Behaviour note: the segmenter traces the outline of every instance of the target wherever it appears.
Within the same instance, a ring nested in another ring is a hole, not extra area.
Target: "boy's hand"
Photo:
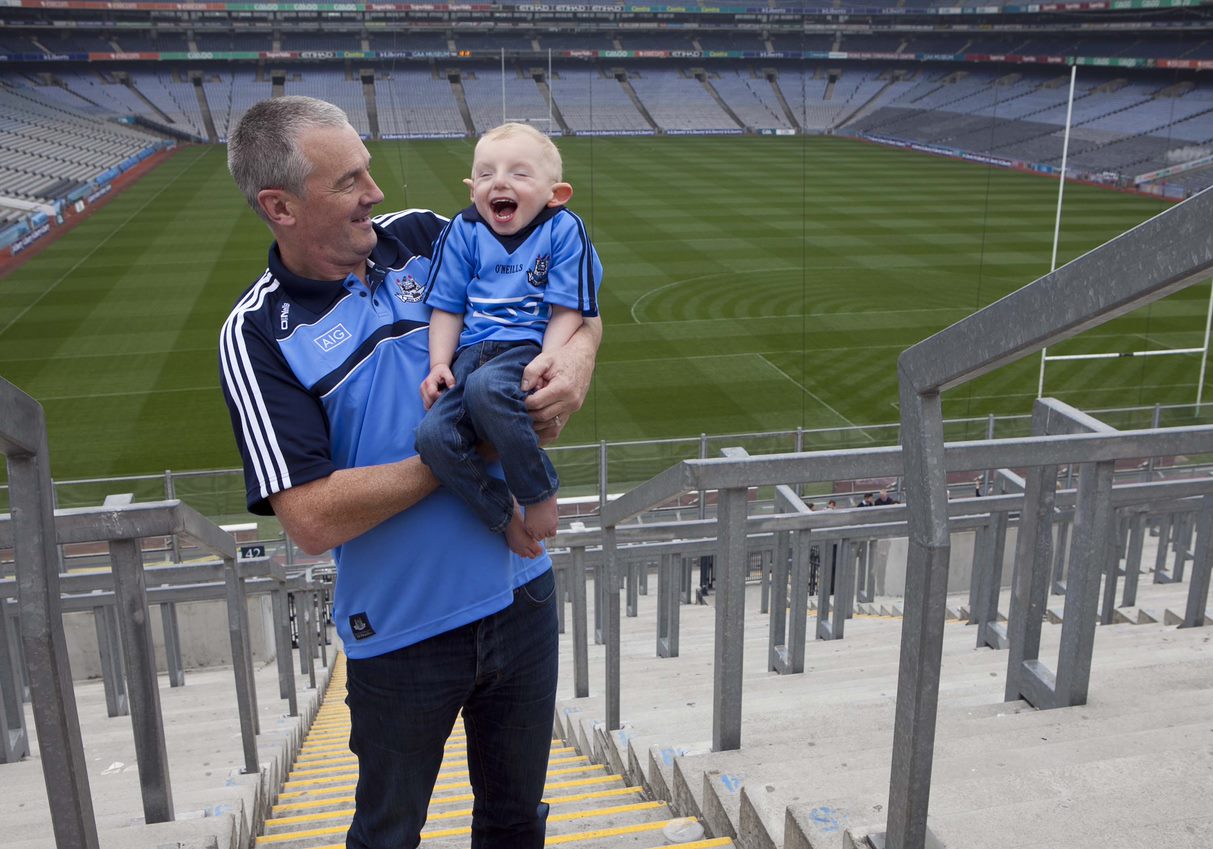
[[[430,409],[442,392],[456,384],[455,379],[449,367],[444,364],[439,364],[432,367],[430,372],[421,385],[420,392],[426,410]]]

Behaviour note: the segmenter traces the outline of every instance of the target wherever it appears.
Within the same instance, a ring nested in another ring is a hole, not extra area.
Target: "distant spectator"
[[[875,506],[874,497],[874,493],[869,492],[865,493],[861,501],[857,503],[856,507],[868,507]]]
[[[874,503],[877,506],[887,506],[899,503],[897,499],[890,496],[888,492],[887,488],[882,488],[879,493]]]
[[[831,510],[836,509],[837,505],[835,499],[830,499],[827,503],[827,509]]]

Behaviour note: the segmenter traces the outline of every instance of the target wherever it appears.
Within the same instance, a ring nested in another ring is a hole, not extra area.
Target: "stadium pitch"
[[[1054,180],[834,138],[569,138],[561,141],[575,209],[588,221],[606,269],[600,303],[607,330],[592,395],[560,440],[564,444],[869,424],[896,421],[896,358],[901,350],[1049,271],[1057,188]],[[0,373],[42,402],[48,411],[53,472],[59,479],[238,466],[219,389],[215,350],[219,324],[238,295],[264,267],[269,233],[242,201],[227,175],[223,147],[195,147],[180,152],[37,257],[0,281]],[[1046,392],[1086,408],[1194,401],[1201,357],[1189,355],[1056,363],[1048,369]],[[379,211],[422,206],[450,215],[468,203],[461,180],[470,163],[470,142],[372,142],[373,172],[388,198]],[[1056,352],[1106,352],[1201,346],[1210,287],[1201,285],[1077,338]],[[1058,263],[1067,261],[1161,211],[1160,201],[1079,185],[1067,186]],[[1040,361],[1033,357],[945,395],[945,414],[952,417],[1029,412]]]

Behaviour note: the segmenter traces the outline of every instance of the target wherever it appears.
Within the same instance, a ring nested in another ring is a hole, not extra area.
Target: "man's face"
[[[294,197],[290,205],[295,219],[287,234],[280,234],[279,241],[288,240],[294,253],[306,257],[302,264],[308,267],[292,270],[315,279],[335,279],[363,269],[377,239],[370,218],[373,207],[385,197],[370,175],[370,154],[351,125],[340,127],[313,127],[302,132],[299,139],[301,150],[313,166],[303,197]]]
[[[478,212],[497,234],[505,236],[514,235],[531,223],[545,207],[561,202],[555,194],[558,181],[553,167],[543,155],[537,142],[528,136],[517,135],[481,141],[477,144],[470,182],[471,198]]]

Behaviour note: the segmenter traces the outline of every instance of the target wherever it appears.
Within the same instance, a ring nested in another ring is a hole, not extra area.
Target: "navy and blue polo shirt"
[[[418,388],[429,370],[428,339],[429,307],[422,302],[433,242],[446,220],[427,210],[408,210],[374,218],[378,242],[369,259],[365,285],[352,274],[344,280],[318,281],[296,276],[284,266],[276,244],[270,248],[268,269],[240,298],[224,324],[220,336],[221,381],[243,462],[249,511],[269,516],[269,495],[327,476],[337,470],[395,462],[415,455],[414,432],[424,412]],[[337,569],[334,618],[349,658],[371,657],[404,647],[500,611],[512,602],[513,590],[550,568],[548,556],[526,561],[511,554],[501,535],[491,533],[457,497],[442,489],[335,550]]]
[[[603,268],[581,218],[564,207],[544,208],[528,226],[512,236],[499,236],[471,205],[448,223],[434,247],[433,260],[424,302],[446,312],[465,315],[458,349],[489,340],[508,342],[531,341],[541,345],[553,305],[569,308],[591,317],[598,315],[597,296]]]

